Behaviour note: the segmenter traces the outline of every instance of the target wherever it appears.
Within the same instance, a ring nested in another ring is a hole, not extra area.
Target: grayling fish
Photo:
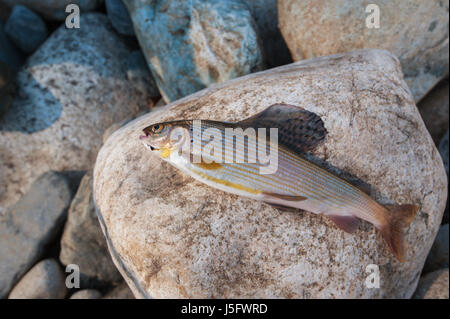
[[[398,260],[404,261],[404,250],[402,228],[410,223],[418,211],[417,205],[406,205],[384,206],[378,203],[367,194],[353,185],[311,162],[303,158],[301,154],[313,149],[325,139],[326,130],[320,117],[313,113],[295,106],[280,104],[275,104],[254,116],[237,123],[231,123],[203,120],[199,121],[201,134],[212,128],[223,137],[227,135],[227,129],[234,129],[235,143],[230,144],[235,158],[232,162],[223,161],[223,155],[218,157],[200,149],[200,162],[192,160],[199,151],[195,146],[195,120],[185,120],[154,124],[143,129],[144,135],[140,137],[144,144],[163,159],[194,178],[212,187],[235,194],[266,202],[279,207],[290,207],[324,215],[334,221],[337,226],[350,234],[358,227],[359,219],[366,220],[379,229],[389,247]],[[256,155],[249,152],[252,148],[268,150],[273,149],[277,151],[277,167],[274,172],[262,174],[260,170],[268,165],[252,158]],[[278,144],[265,138],[266,145],[261,146],[245,132],[249,128],[278,128]],[[200,133],[200,143],[202,147],[211,146],[227,151],[223,140],[205,139]]]

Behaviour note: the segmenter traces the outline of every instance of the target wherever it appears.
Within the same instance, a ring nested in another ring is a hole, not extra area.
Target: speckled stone
[[[273,298],[409,298],[414,292],[425,260],[440,225],[447,194],[447,181],[441,158],[422,120],[402,74],[399,61],[389,52],[381,50],[364,50],[299,62],[239,78],[201,91],[134,120],[108,138],[98,155],[94,171],[94,198],[104,234],[116,265],[137,297],[168,298]],[[421,209],[416,218],[405,231],[407,254],[405,263],[398,262],[388,249],[379,232],[370,224],[363,222],[355,234],[348,234],[339,229],[328,218],[305,212],[283,212],[261,202],[225,193],[205,185],[185,175],[147,150],[138,138],[144,127],[156,122],[191,118],[233,121],[247,118],[275,103],[286,103],[300,106],[321,116],[328,133],[326,141],[313,154],[334,166],[361,179],[372,186],[372,196],[381,203],[417,203]],[[365,286],[368,264],[378,264],[380,272],[380,289],[370,289]]]
[[[46,259],[37,264],[21,279],[11,292],[8,298],[11,299],[63,299],[67,293],[67,289],[65,285],[65,275],[56,260],[52,259]]]
[[[263,56],[256,30],[255,23],[246,5],[240,0],[164,0],[156,2],[152,0],[122,0],[128,9],[141,47],[162,95],[166,102],[175,100],[214,84],[263,69]]]
[[[113,29],[105,15],[85,12],[81,17],[82,28],[76,30],[66,29],[64,25],[57,29],[37,51],[28,59],[27,63],[17,75],[16,97],[5,116],[0,121],[0,199],[0,213],[19,199],[28,189],[34,179],[44,172],[51,170],[87,170],[91,166],[102,143],[102,132],[112,124],[148,108],[151,96],[147,93],[155,90],[147,86],[149,82],[141,83],[142,77],[129,78],[127,59],[131,51]]]
[[[358,0],[339,0],[333,1],[319,0],[307,0],[303,1],[289,0],[279,0],[278,6],[280,29],[295,61],[365,48],[375,48],[388,50],[397,56],[401,62],[405,79],[416,101],[420,100],[442,79],[449,73],[449,1],[431,0],[427,1],[417,0],[382,0],[373,2],[380,8],[380,28],[367,28],[366,19],[370,14],[365,12],[367,5],[372,2],[362,2]]]
[[[54,172],[49,172],[44,174],[34,182],[29,192],[19,201],[4,213],[0,217],[0,298],[6,297],[12,287],[37,261],[43,257],[49,244],[53,242],[62,229],[67,215],[67,210],[73,195],[69,185],[68,179],[61,174]]]

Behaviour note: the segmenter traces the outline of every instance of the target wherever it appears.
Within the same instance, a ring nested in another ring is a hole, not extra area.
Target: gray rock
[[[80,290],[71,295],[70,299],[100,299],[102,295],[101,294],[100,292],[94,289],[82,289],[84,290]]]
[[[262,40],[267,67],[270,68],[286,64],[292,63],[292,59],[288,48],[282,36],[278,26],[278,19],[277,0],[244,0],[250,10],[258,28],[258,34]]]
[[[15,5],[5,25],[5,31],[16,46],[26,53],[32,53],[46,40],[48,33],[45,23],[38,15],[24,6]]]
[[[413,297],[415,299],[449,299],[449,268],[443,269],[427,274],[420,279],[417,289]]]
[[[363,50],[304,61],[249,75],[211,87],[137,118],[111,135],[99,152],[94,171],[94,197],[102,227],[113,259],[136,297],[176,298],[410,298],[416,287],[424,263],[440,225],[447,194],[447,180],[439,154],[423,122],[403,77],[398,59],[385,50]],[[363,223],[355,234],[346,234],[325,217],[304,212],[294,213],[282,212],[262,202],[222,192],[198,182],[158,158],[144,147],[138,137],[144,127],[157,122],[187,119],[206,119],[224,121],[235,121],[247,118],[279,102],[301,106],[320,115],[328,132],[328,137],[313,155],[371,185],[373,198],[382,204],[416,203],[421,209],[417,216],[404,231],[407,255],[405,264],[398,262],[389,250],[379,233],[371,224]],[[369,289],[365,283],[367,278],[366,267],[371,263],[380,266],[381,289]]]
[[[378,5],[380,12],[380,28],[367,28],[365,19],[370,18],[369,13],[365,13],[366,7],[370,2],[364,4],[359,0],[340,0],[323,2],[318,6],[316,0],[297,1],[293,0],[278,0],[278,8],[280,29],[295,61],[365,48],[372,48],[385,49],[396,55],[400,60],[406,81],[414,97],[416,102],[420,101],[436,84],[448,74],[449,68],[449,2],[438,0],[423,1],[419,0],[382,0],[374,2]]]
[[[0,298],[5,298],[12,287],[33,264],[43,256],[46,246],[50,244],[61,230],[67,215],[67,209],[72,198],[72,193],[67,179],[61,174],[54,172],[48,172],[36,180],[27,194],[4,214],[0,216]]]
[[[121,0],[105,0],[106,9],[108,17],[110,20],[114,28],[121,34],[129,36],[134,36],[134,31],[132,22],[126,7]]]
[[[124,281],[123,283],[119,285],[106,294],[103,298],[104,299],[135,299],[135,297],[132,292],[128,286]]]
[[[439,144],[439,151],[443,160],[445,169],[448,176],[449,174],[449,130],[447,127],[447,131],[441,140]]]
[[[132,52],[113,28],[104,14],[86,13],[81,15],[82,28],[76,30],[68,29],[63,25],[55,31],[39,49],[28,59],[27,63],[17,75],[16,96],[8,112],[0,121],[0,200],[0,214],[8,207],[16,202],[29,188],[33,180],[42,173],[51,170],[88,170],[92,164],[101,145],[104,130],[114,123],[121,121],[143,110],[147,110],[151,100],[147,92],[152,92],[154,88],[143,89],[150,81],[141,84],[141,78],[129,79],[127,72],[127,59]]]
[[[11,299],[64,299],[68,291],[65,285],[65,276],[56,260],[52,259],[47,259],[38,263],[32,268],[25,275],[12,290],[8,298]]]
[[[202,0],[185,1],[179,0],[164,0],[157,3],[152,0],[125,0],[124,2],[130,13],[139,42],[162,95],[166,102],[175,100],[197,91],[218,82],[223,82],[234,78],[263,69],[263,59],[253,19],[246,5],[241,0],[214,0],[210,1]]]
[[[85,13],[97,9],[104,0],[0,0],[2,3],[12,7],[16,5],[21,5],[25,6],[34,11],[39,13],[46,18],[56,20],[62,21],[66,19],[66,17],[70,14],[65,12],[67,5],[71,4],[75,4],[79,6],[81,17],[81,13]]]
[[[18,70],[21,66],[24,60],[20,51],[14,46],[5,33],[3,24],[0,20],[0,63],[3,63],[15,70]]]
[[[446,79],[440,83],[417,104],[419,110],[427,128],[431,135],[436,145],[439,145],[440,140],[448,129],[449,125],[449,83],[448,79]]]
[[[80,275],[81,287],[85,288],[90,287],[101,288],[118,282],[123,279],[113,263],[107,249],[107,245],[98,221],[92,199],[92,178],[88,172],[83,178],[76,194],[70,206],[68,217],[61,240],[61,249],[59,259],[63,265],[74,264],[78,265],[80,270]]]
[[[449,224],[444,224],[446,225],[441,226],[437,235],[435,239],[432,247],[426,261],[423,271],[424,274],[445,268],[448,268],[449,264]]]

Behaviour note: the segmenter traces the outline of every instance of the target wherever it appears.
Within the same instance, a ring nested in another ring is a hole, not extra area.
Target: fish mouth
[[[148,149],[152,151],[156,150],[160,150],[159,149],[153,146],[144,140],[146,139],[150,136],[149,135],[148,133],[145,133],[145,135],[142,135],[138,138],[143,141],[144,146]]]

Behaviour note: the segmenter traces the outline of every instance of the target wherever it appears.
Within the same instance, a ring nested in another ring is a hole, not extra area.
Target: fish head
[[[158,123],[145,127],[143,130],[144,135],[140,135],[140,139],[149,150],[154,151],[159,151],[160,155],[164,158],[168,157],[172,151],[180,151],[185,143],[190,141],[189,134],[189,125],[185,122],[165,122],[163,123]]]

